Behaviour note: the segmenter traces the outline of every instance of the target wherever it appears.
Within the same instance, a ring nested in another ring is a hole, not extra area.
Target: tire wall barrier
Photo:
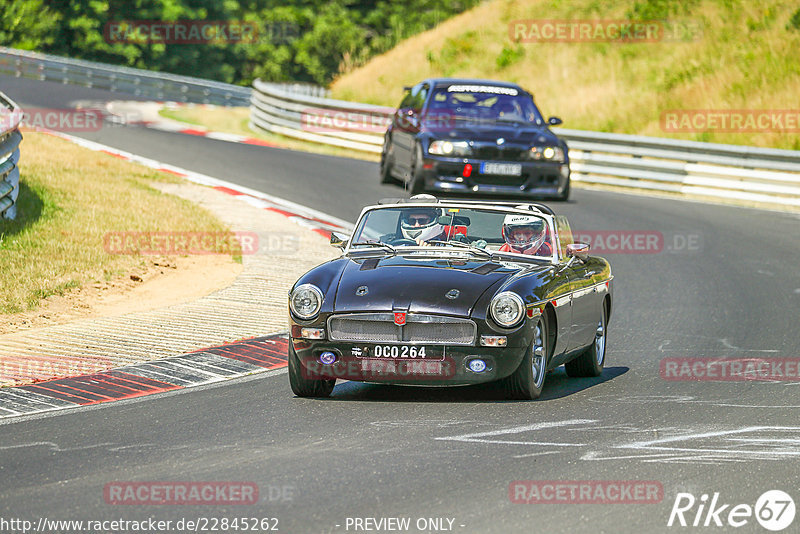
[[[19,191],[19,171],[18,164],[20,157],[20,151],[19,146],[22,139],[19,127],[23,117],[22,110],[4,94],[0,92],[0,218],[7,219],[15,219],[17,212],[16,202]]]

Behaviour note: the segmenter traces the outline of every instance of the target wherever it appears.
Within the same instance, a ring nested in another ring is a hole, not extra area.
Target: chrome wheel
[[[603,319],[602,318],[598,324],[596,331],[595,344],[595,350],[596,360],[598,364],[602,366],[604,358],[605,352],[605,347],[606,331]]]
[[[532,377],[536,388],[541,388],[545,376],[546,352],[544,342],[544,337],[540,321],[535,327],[533,343],[532,344],[531,365]]]
[[[565,363],[565,369],[568,375],[572,377],[590,377],[599,376],[602,372],[604,364],[606,348],[607,328],[607,308],[604,303],[601,313],[600,319],[596,327],[594,340],[575,358]]]

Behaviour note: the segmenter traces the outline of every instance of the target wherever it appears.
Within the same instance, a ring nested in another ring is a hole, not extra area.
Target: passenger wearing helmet
[[[498,251],[503,252],[514,252],[529,255],[552,256],[552,249],[547,240],[547,228],[544,220],[538,217],[526,215],[509,214],[504,219],[502,233],[505,243]]]
[[[501,99],[494,107],[497,119],[509,121],[511,120],[518,121],[522,119],[522,116],[516,104],[511,99]]]
[[[400,228],[403,238],[416,241],[418,245],[425,246],[428,240],[443,239],[444,228],[438,221],[440,213],[440,209],[421,207],[419,208],[410,208],[404,211],[400,217]]]

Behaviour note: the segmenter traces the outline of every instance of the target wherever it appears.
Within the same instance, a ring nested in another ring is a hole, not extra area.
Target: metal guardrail
[[[130,94],[151,100],[185,102],[237,106],[245,106],[249,104],[251,89],[244,87],[203,79],[87,61],[79,60],[15,49],[0,47],[0,74],[51,81],[66,84],[72,84]]]
[[[572,180],[579,182],[619,186],[643,190],[664,191],[788,205],[800,206],[800,151],[756,148],[747,146],[717,144],[639,136],[554,128],[554,132],[568,142]],[[250,127],[318,143],[332,145],[375,154],[381,153],[385,128],[391,119],[394,109],[300,94],[277,85],[256,80],[252,87]]]
[[[4,94],[0,92],[0,217],[7,219],[15,219],[17,212],[16,202],[19,191],[19,169],[17,165],[20,158],[20,152],[19,145],[22,139],[19,127],[23,117],[22,110]]]

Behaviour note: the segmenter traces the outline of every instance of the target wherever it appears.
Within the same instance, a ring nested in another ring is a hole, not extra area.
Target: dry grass
[[[768,132],[734,133],[668,133],[661,128],[661,112],[679,109],[797,109],[800,92],[800,30],[786,28],[798,5],[770,0],[754,3],[743,0],[668,2],[676,6],[670,18],[694,21],[702,27],[702,36],[695,40],[633,44],[615,43],[514,43],[509,36],[509,23],[514,20],[549,19],[628,19],[636,1],[578,0],[569,3],[550,0],[490,0],[424,33],[411,38],[361,68],[341,77],[331,86],[335,98],[395,106],[402,97],[402,87],[432,76],[475,77],[515,81],[533,92],[544,115],[559,115],[569,128],[649,135],[715,142],[800,149],[800,137],[795,133]]]
[[[88,283],[110,280],[144,263],[140,256],[110,255],[103,248],[103,235],[116,231],[224,231],[225,227],[209,213],[189,202],[160,192],[147,185],[155,181],[176,181],[176,178],[103,154],[90,151],[60,139],[34,132],[25,132],[22,146],[21,183],[17,221],[0,221],[0,314],[10,314],[36,308],[41,300],[53,295],[60,295]]]
[[[167,118],[193,125],[198,125],[212,131],[229,133],[257,138],[272,143],[276,146],[292,150],[372,161],[379,161],[379,155],[366,153],[339,147],[318,144],[258,130],[249,129],[249,107],[215,107],[183,106],[177,109],[163,109],[158,113]]]

